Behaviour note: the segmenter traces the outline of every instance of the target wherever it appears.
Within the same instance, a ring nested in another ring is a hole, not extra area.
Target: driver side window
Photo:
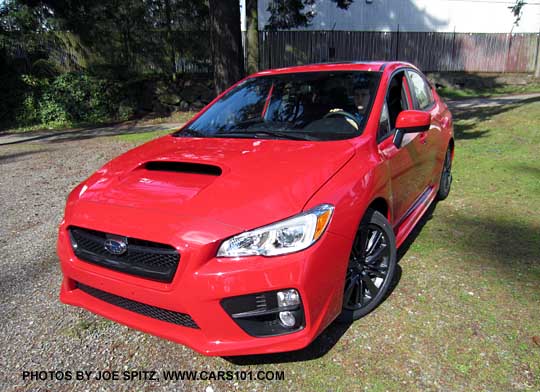
[[[385,102],[382,109],[381,116],[379,124],[377,139],[379,141],[383,140],[384,139],[391,133],[391,129],[389,121],[388,108],[386,102]]]
[[[405,72],[399,72],[393,76],[389,84],[385,103],[381,115],[377,137],[379,142],[385,139],[394,132],[397,118],[401,111],[409,109],[409,105],[404,87],[404,83],[406,83]]]

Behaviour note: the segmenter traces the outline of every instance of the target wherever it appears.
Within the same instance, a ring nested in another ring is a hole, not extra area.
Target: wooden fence
[[[434,72],[445,71],[532,73],[537,68],[540,46],[540,33],[520,34],[454,33],[426,32],[370,32],[348,31],[261,31],[259,35],[260,69],[274,68],[311,63],[339,61],[399,60],[415,63],[421,70]],[[19,36],[0,37],[0,51],[17,62],[31,64],[28,54],[27,42],[33,42],[63,69],[72,70],[83,68],[85,63],[83,53],[61,42],[53,35],[45,34],[31,40]],[[171,66],[167,51],[160,37],[160,31],[148,35],[147,41],[156,43],[151,45],[146,41],[145,48],[155,48],[151,50],[141,50],[142,45],[130,45],[131,51],[125,54],[118,49],[127,46],[113,43],[102,51],[106,54],[102,60],[106,63],[123,65],[136,72],[159,72]],[[177,71],[189,73],[208,73],[212,71],[209,37],[207,31],[195,32],[178,32],[178,48],[176,63]],[[245,31],[241,39],[245,43]]]
[[[509,72],[526,73],[535,71],[540,43],[540,34],[535,33],[525,34],[510,34],[418,32],[368,32],[346,31],[279,31],[271,32],[265,31],[259,33],[260,64],[262,69],[321,62],[338,61],[398,60],[412,62],[425,71]]]

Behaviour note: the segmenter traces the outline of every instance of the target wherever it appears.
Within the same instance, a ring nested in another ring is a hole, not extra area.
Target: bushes
[[[14,69],[7,69],[5,73],[0,72],[0,86],[8,87],[0,90],[0,129],[48,127],[53,128],[126,120],[136,115],[141,116],[151,111],[167,117],[173,111],[197,111],[215,96],[211,81],[206,75],[190,75],[180,79],[173,83],[157,75],[138,76],[125,74],[122,80],[117,74],[92,71],[63,73],[54,75],[47,71],[51,68],[41,66],[38,73],[35,66],[26,74],[19,73]]]
[[[30,75],[22,75],[21,79],[23,83],[22,97],[17,108],[14,108],[16,126],[26,126],[41,125],[49,127],[67,126],[79,123],[97,123],[114,120],[125,120],[134,112],[124,98],[123,89],[120,83],[103,79],[83,73],[65,73],[55,77],[49,78],[37,77]],[[11,92],[20,96],[21,92]]]

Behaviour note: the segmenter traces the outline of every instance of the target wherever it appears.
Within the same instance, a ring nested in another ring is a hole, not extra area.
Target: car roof
[[[358,71],[381,72],[385,70],[386,68],[395,69],[401,66],[417,68],[408,63],[392,61],[392,62],[377,61],[363,62],[354,62],[349,62],[319,63],[287,67],[282,68],[270,69],[258,72],[250,76],[258,76],[282,74],[292,73],[309,72],[334,71]]]

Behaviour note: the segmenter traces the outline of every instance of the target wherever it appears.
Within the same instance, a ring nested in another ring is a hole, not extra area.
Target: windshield
[[[176,136],[270,138],[279,138],[309,140],[334,140],[350,138],[360,135],[366,123],[380,78],[380,73],[352,71],[335,71],[331,72],[307,72],[264,76],[247,79],[224,96],[187,127],[174,134]]]

